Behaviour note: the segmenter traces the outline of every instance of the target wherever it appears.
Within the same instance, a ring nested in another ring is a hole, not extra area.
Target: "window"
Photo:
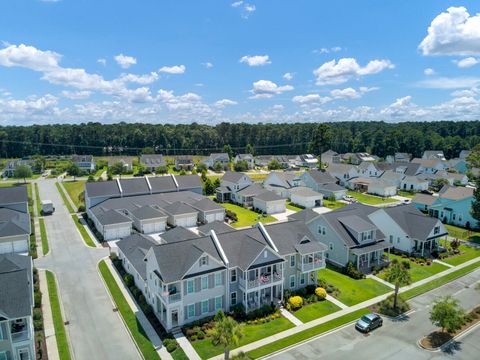
[[[266,249],[263,254],[264,258],[267,258],[268,257],[268,253]]]
[[[300,285],[305,285],[306,279],[306,277],[304,273],[303,272],[300,276]]]
[[[232,292],[231,295],[231,305],[233,306],[237,304],[237,292]]]
[[[321,224],[318,228],[318,233],[322,235],[325,235],[326,233],[326,228],[325,226],[321,226]]]
[[[400,243],[400,237],[397,237],[397,243]]]
[[[188,280],[187,283],[187,294],[190,294],[194,292],[194,280]]]
[[[199,263],[200,266],[204,266],[208,265],[208,256],[204,256],[200,258]]]
[[[332,251],[334,250],[334,245],[331,241],[329,244],[329,250]]]
[[[393,235],[390,235],[389,238],[389,242],[393,244]]]
[[[440,227],[438,226],[437,225],[434,229],[434,234],[438,234],[440,231]]]
[[[222,284],[222,273],[218,272],[216,273],[215,274],[215,286],[221,286]]]
[[[452,219],[455,220],[456,219],[456,215],[454,212],[452,215]]]
[[[295,275],[291,275],[290,278],[290,288],[295,288]]]
[[[215,311],[216,311],[222,308],[222,296],[217,296],[219,297],[215,297]]]
[[[208,289],[209,286],[208,281],[208,276],[205,276],[201,277],[201,290],[205,290]]]
[[[458,219],[461,223],[462,219],[462,214],[459,214],[458,217]]]
[[[236,269],[232,269],[230,273],[230,276],[231,280],[229,280],[233,283],[237,281],[237,271]]]
[[[195,316],[195,305],[193,304],[191,304],[187,306],[187,314],[188,318],[191,318]]]
[[[201,302],[201,313],[204,314],[209,312],[209,301],[208,299]]]
[[[295,267],[295,262],[296,258],[295,260],[295,255],[291,255],[290,258],[290,267]]]

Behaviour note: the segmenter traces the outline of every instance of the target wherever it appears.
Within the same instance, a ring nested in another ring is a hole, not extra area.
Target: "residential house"
[[[96,165],[94,159],[92,155],[73,155],[72,158],[72,162],[76,164],[81,170],[87,173],[90,173],[95,171],[95,167]]]
[[[466,159],[458,158],[454,159],[447,160],[446,167],[450,172],[452,170],[457,172],[461,174],[465,174],[468,170],[468,165]]]
[[[343,167],[345,169],[347,176],[349,176],[354,173],[349,171],[345,168],[350,167],[350,165],[338,164],[331,164],[327,170],[327,171],[314,170],[306,171],[300,175],[301,181],[308,187],[317,192],[322,194],[324,198],[335,198],[336,200],[341,199],[347,194],[347,190],[341,186],[337,184],[336,176],[344,176],[340,172]],[[331,170],[337,171],[339,172],[330,172]]]
[[[260,308],[264,304],[278,304],[283,298],[284,289],[296,290],[311,284],[316,284],[318,270],[325,267],[325,246],[317,242],[302,221],[291,221],[266,226],[261,223],[254,227],[242,230],[232,230],[218,233],[213,229],[205,236],[201,235],[179,241],[173,239],[153,245],[142,239],[128,237],[119,242],[119,257],[128,273],[138,275],[145,285],[140,287],[147,301],[152,307],[156,316],[167,331],[215,314],[220,309],[227,313],[233,306],[242,305],[246,312]]]
[[[330,164],[326,170],[329,174],[338,179],[339,184],[343,186],[351,179],[359,176],[358,170],[356,166],[349,164]]]
[[[441,190],[437,196],[421,194],[417,194],[411,202],[419,209],[427,213],[431,216],[439,219],[444,223],[450,224],[466,228],[478,228],[479,222],[470,214],[472,203],[474,199],[473,195],[474,189],[469,187],[460,187],[445,185]]]
[[[164,159],[163,155],[159,154],[142,154],[140,157],[140,162],[148,172],[155,172],[157,168],[162,167],[167,165],[166,161]]]
[[[394,162],[406,162],[406,163],[410,162],[411,158],[412,158],[411,154],[407,153],[404,153],[398,152],[394,154]]]
[[[202,161],[208,168],[213,169],[216,163],[217,163],[221,164],[223,168],[227,168],[230,162],[229,154],[225,153],[211,153],[209,157],[203,161]]]
[[[132,158],[120,158],[116,157],[114,158],[109,158],[108,162],[108,166],[109,168],[115,164],[117,163],[121,163],[123,166],[125,172],[132,172],[133,170],[133,162]]]
[[[271,214],[282,213],[286,211],[286,199],[276,194],[275,192],[266,190],[254,196],[252,206],[255,209],[260,211],[265,214]]]
[[[244,161],[247,163],[248,167],[248,169],[253,169],[255,166],[255,162],[254,158],[252,154],[237,154],[234,159],[234,164],[236,164],[240,161]]]
[[[383,173],[380,178],[383,181],[388,184],[397,187],[395,188],[399,188],[401,187],[401,183],[405,176],[403,173],[396,172],[391,170],[388,170]]]
[[[316,169],[318,166],[318,159],[312,154],[301,154],[303,155],[299,155],[297,160],[296,161],[296,165],[300,167],[305,167],[309,169]]]
[[[361,177],[350,179],[347,185],[350,189],[360,192],[365,192],[370,194],[379,196],[384,197],[388,197],[396,195],[397,186],[385,181],[381,179]]]
[[[411,162],[409,163],[405,163],[399,162],[397,163],[393,163],[391,169],[393,171],[403,174],[407,176],[415,176],[420,174],[424,171],[420,164]]]
[[[289,217],[292,219],[297,219],[305,222],[307,226],[319,242],[323,244],[327,247],[326,256],[327,261],[337,266],[344,267],[350,262],[360,271],[366,273],[370,272],[372,268],[386,266],[388,262],[384,255],[384,251],[389,251],[392,245],[385,241],[385,235],[372,221],[369,216],[376,211],[379,211],[377,207],[370,206],[358,203],[354,203],[332,211],[322,214],[318,214],[309,209],[304,210]]]
[[[300,186],[299,187],[295,187],[290,190],[290,199],[293,204],[298,205],[304,208],[311,208],[318,207],[323,205],[323,194],[315,191],[308,187]]]
[[[191,171],[194,167],[194,162],[192,156],[184,155],[179,156],[175,157],[175,169],[178,171],[184,170],[187,171]]]
[[[444,154],[443,151],[439,150],[427,150],[423,152],[422,159],[427,160],[438,160],[445,161],[446,159]]]
[[[216,189],[216,197],[219,202],[229,202],[227,201],[239,202],[237,198],[237,192],[253,184],[253,182],[249,176],[243,173],[239,172],[235,172],[227,171],[220,180],[220,187]]]
[[[384,171],[380,169],[381,168],[376,165],[378,164],[370,161],[363,161],[358,167],[359,176],[360,175],[366,177],[376,177],[374,178],[380,177],[383,173]]]
[[[31,172],[36,172],[35,169],[35,162],[36,161],[32,160],[16,159],[18,160],[11,160],[7,162],[5,168],[3,169],[2,176],[5,177],[14,177],[15,175],[15,169],[20,166],[27,166],[33,171]]]
[[[469,150],[462,150],[459,154],[459,158],[462,159],[467,159],[468,157],[471,153],[471,151]]]
[[[326,164],[339,163],[341,162],[341,158],[339,154],[336,152],[332,150],[329,150],[321,154],[321,159],[322,163]]]
[[[13,360],[31,360],[36,359],[33,319],[33,308],[34,304],[33,295],[33,284],[32,261],[31,257],[15,254],[4,254],[0,256],[0,359]]]
[[[398,187],[402,190],[407,191],[423,191],[428,190],[429,184],[428,180],[423,179],[417,176],[405,176],[402,180],[400,186]]]
[[[28,196],[26,186],[17,186],[13,187],[0,187],[0,254],[17,253],[28,253],[29,249],[29,240],[31,232],[31,222],[28,210]]]
[[[290,190],[295,187],[299,186],[303,184],[302,180],[293,172],[285,172],[271,171],[263,183],[263,186],[268,190],[272,191],[276,193],[280,196],[286,198],[290,197]]]
[[[419,173],[433,174],[437,171],[446,169],[446,165],[442,160],[434,158],[430,159],[426,159],[414,158],[411,163],[418,164],[420,165]]]
[[[378,157],[376,157],[365,152],[360,152],[356,153],[346,153],[342,155],[342,161],[354,165],[359,165],[363,162],[373,162],[378,160]]]

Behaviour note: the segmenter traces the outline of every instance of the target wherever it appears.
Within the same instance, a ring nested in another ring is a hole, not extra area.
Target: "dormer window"
[[[199,263],[200,267],[203,266],[209,265],[208,264],[208,256],[204,256],[200,258]]]
[[[437,225],[434,229],[434,233],[435,235],[439,233],[440,231],[440,227],[438,226]]]

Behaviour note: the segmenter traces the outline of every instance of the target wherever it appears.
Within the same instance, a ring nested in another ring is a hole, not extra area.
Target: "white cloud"
[[[455,77],[451,78],[443,77],[436,77],[421,81],[416,84],[418,87],[438,89],[456,89],[469,88],[474,87],[480,84],[480,77]]]
[[[106,64],[107,60],[104,58],[99,58],[98,60],[97,58],[97,63],[102,64],[100,65],[106,66]]]
[[[50,94],[45,95],[40,97],[36,96],[31,96],[24,99],[0,99],[0,121],[13,121],[13,124],[19,125],[15,119],[27,120],[36,119],[46,119],[57,116],[59,111],[57,107],[58,102],[58,98]]]
[[[456,61],[453,62],[460,68],[469,68],[479,63],[480,61],[480,60],[474,57],[469,57]]]
[[[56,69],[61,58],[61,55],[51,51],[41,51],[32,46],[29,46],[22,44],[18,46],[14,45],[10,45],[0,50],[0,66],[11,67],[21,67],[30,69],[36,71],[44,72],[45,71],[50,71]]]
[[[62,96],[69,99],[76,100],[86,99],[86,98],[90,97],[91,93],[90,91],[69,91],[65,90],[61,92],[61,94]]]
[[[332,60],[323,64],[313,72],[316,77],[316,85],[332,85],[344,83],[353,78],[358,78],[362,76],[374,74],[378,73],[386,69],[391,69],[395,66],[388,60],[372,60],[365,65],[367,66],[361,67],[354,58],[340,58],[337,63],[336,60]]]
[[[422,51],[423,55],[473,55],[480,54],[480,13],[471,17],[465,7],[450,7],[444,12],[437,16],[431,23],[428,29],[428,34],[419,45],[419,49]]]
[[[314,50],[312,51],[315,53],[320,54],[324,54],[340,52],[342,49],[341,47],[337,46],[329,48],[322,48]]]
[[[235,2],[234,2],[230,5],[235,8],[236,8],[242,5],[243,3],[243,1],[237,1]]]
[[[185,73],[186,69],[187,68],[183,65],[176,65],[172,66],[164,66],[158,70],[162,73],[175,74],[181,74]]]
[[[330,90],[330,94],[333,98],[338,99],[357,99],[362,97],[365,93],[373,91],[379,89],[376,87],[370,87],[372,88],[364,87],[360,87],[358,91],[353,88],[349,87],[350,88],[340,89],[335,89],[331,91]]]
[[[242,1],[236,1],[232,3],[231,2],[231,7],[235,8],[240,9],[241,14],[240,12],[242,18],[247,19],[250,15],[252,13],[256,11],[256,6],[252,4]]]
[[[254,99],[265,98],[270,98],[276,94],[280,94],[284,92],[294,90],[293,86],[289,85],[278,86],[277,84],[271,81],[267,80],[260,80],[253,83],[253,88],[251,91],[254,95],[250,98]]]
[[[131,83],[135,83],[144,85],[152,83],[158,80],[158,75],[156,72],[152,72],[149,74],[140,75],[130,74],[122,74],[119,79],[119,81],[127,82]]]
[[[431,76],[435,74],[436,73],[434,69],[430,68],[426,68],[425,70],[424,68],[424,75],[429,76]]]
[[[457,90],[455,91],[450,94],[451,96],[456,97],[473,97],[477,96],[479,92],[478,89],[472,88],[473,89]]]
[[[227,106],[237,105],[238,103],[238,102],[228,99],[223,99],[216,101],[214,105],[218,108],[224,108]]]
[[[269,64],[271,64],[271,62],[268,55],[257,55],[253,56],[247,55],[248,56],[244,56],[240,59],[240,63],[245,63],[249,65],[250,66],[263,66]]]
[[[204,62],[206,63],[202,63],[202,64],[205,68],[210,69],[214,67],[214,65],[210,62]]]
[[[284,74],[283,77],[285,80],[289,81],[293,79],[294,76],[295,75],[289,72],[288,72]]]
[[[122,55],[124,54],[120,54],[114,57],[114,58],[118,65],[124,69],[126,69],[133,65],[135,65],[137,62],[136,58],[130,56]]]
[[[308,104],[313,103],[320,104],[324,104],[333,100],[329,97],[321,96],[318,94],[309,94],[307,95],[298,95],[293,97],[292,100],[294,103],[301,104]]]

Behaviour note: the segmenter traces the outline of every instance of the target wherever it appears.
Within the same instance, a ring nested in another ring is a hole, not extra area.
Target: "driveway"
[[[99,249],[86,247],[57,190],[54,179],[43,179],[38,181],[40,199],[48,199],[53,201],[56,211],[52,216],[44,216],[50,249],[47,256],[39,258],[34,261],[36,267],[53,271],[56,275],[58,282],[60,295],[65,315],[65,320],[70,322],[66,327],[68,332],[74,357],[78,360],[107,359],[115,360],[120,359],[137,359],[141,358],[134,344],[117,313],[113,312],[113,307],[107,292],[97,271],[97,264],[100,259],[109,255],[108,249]]]
[[[325,358],[331,359],[396,359],[400,360],[409,359],[413,360],[422,359],[477,359],[480,349],[480,344],[478,340],[480,335],[480,326],[463,337],[447,349],[437,352],[429,352],[418,347],[417,342],[420,338],[429,333],[435,328],[428,319],[432,301],[437,297],[452,294],[457,298],[465,309],[470,309],[480,303],[480,291],[473,289],[480,279],[480,269],[471,274],[414,299],[409,302],[413,310],[405,319],[395,321],[384,318],[384,325],[367,336],[356,331],[353,325],[348,325],[342,329],[281,353],[272,358],[281,360],[296,360]]]

